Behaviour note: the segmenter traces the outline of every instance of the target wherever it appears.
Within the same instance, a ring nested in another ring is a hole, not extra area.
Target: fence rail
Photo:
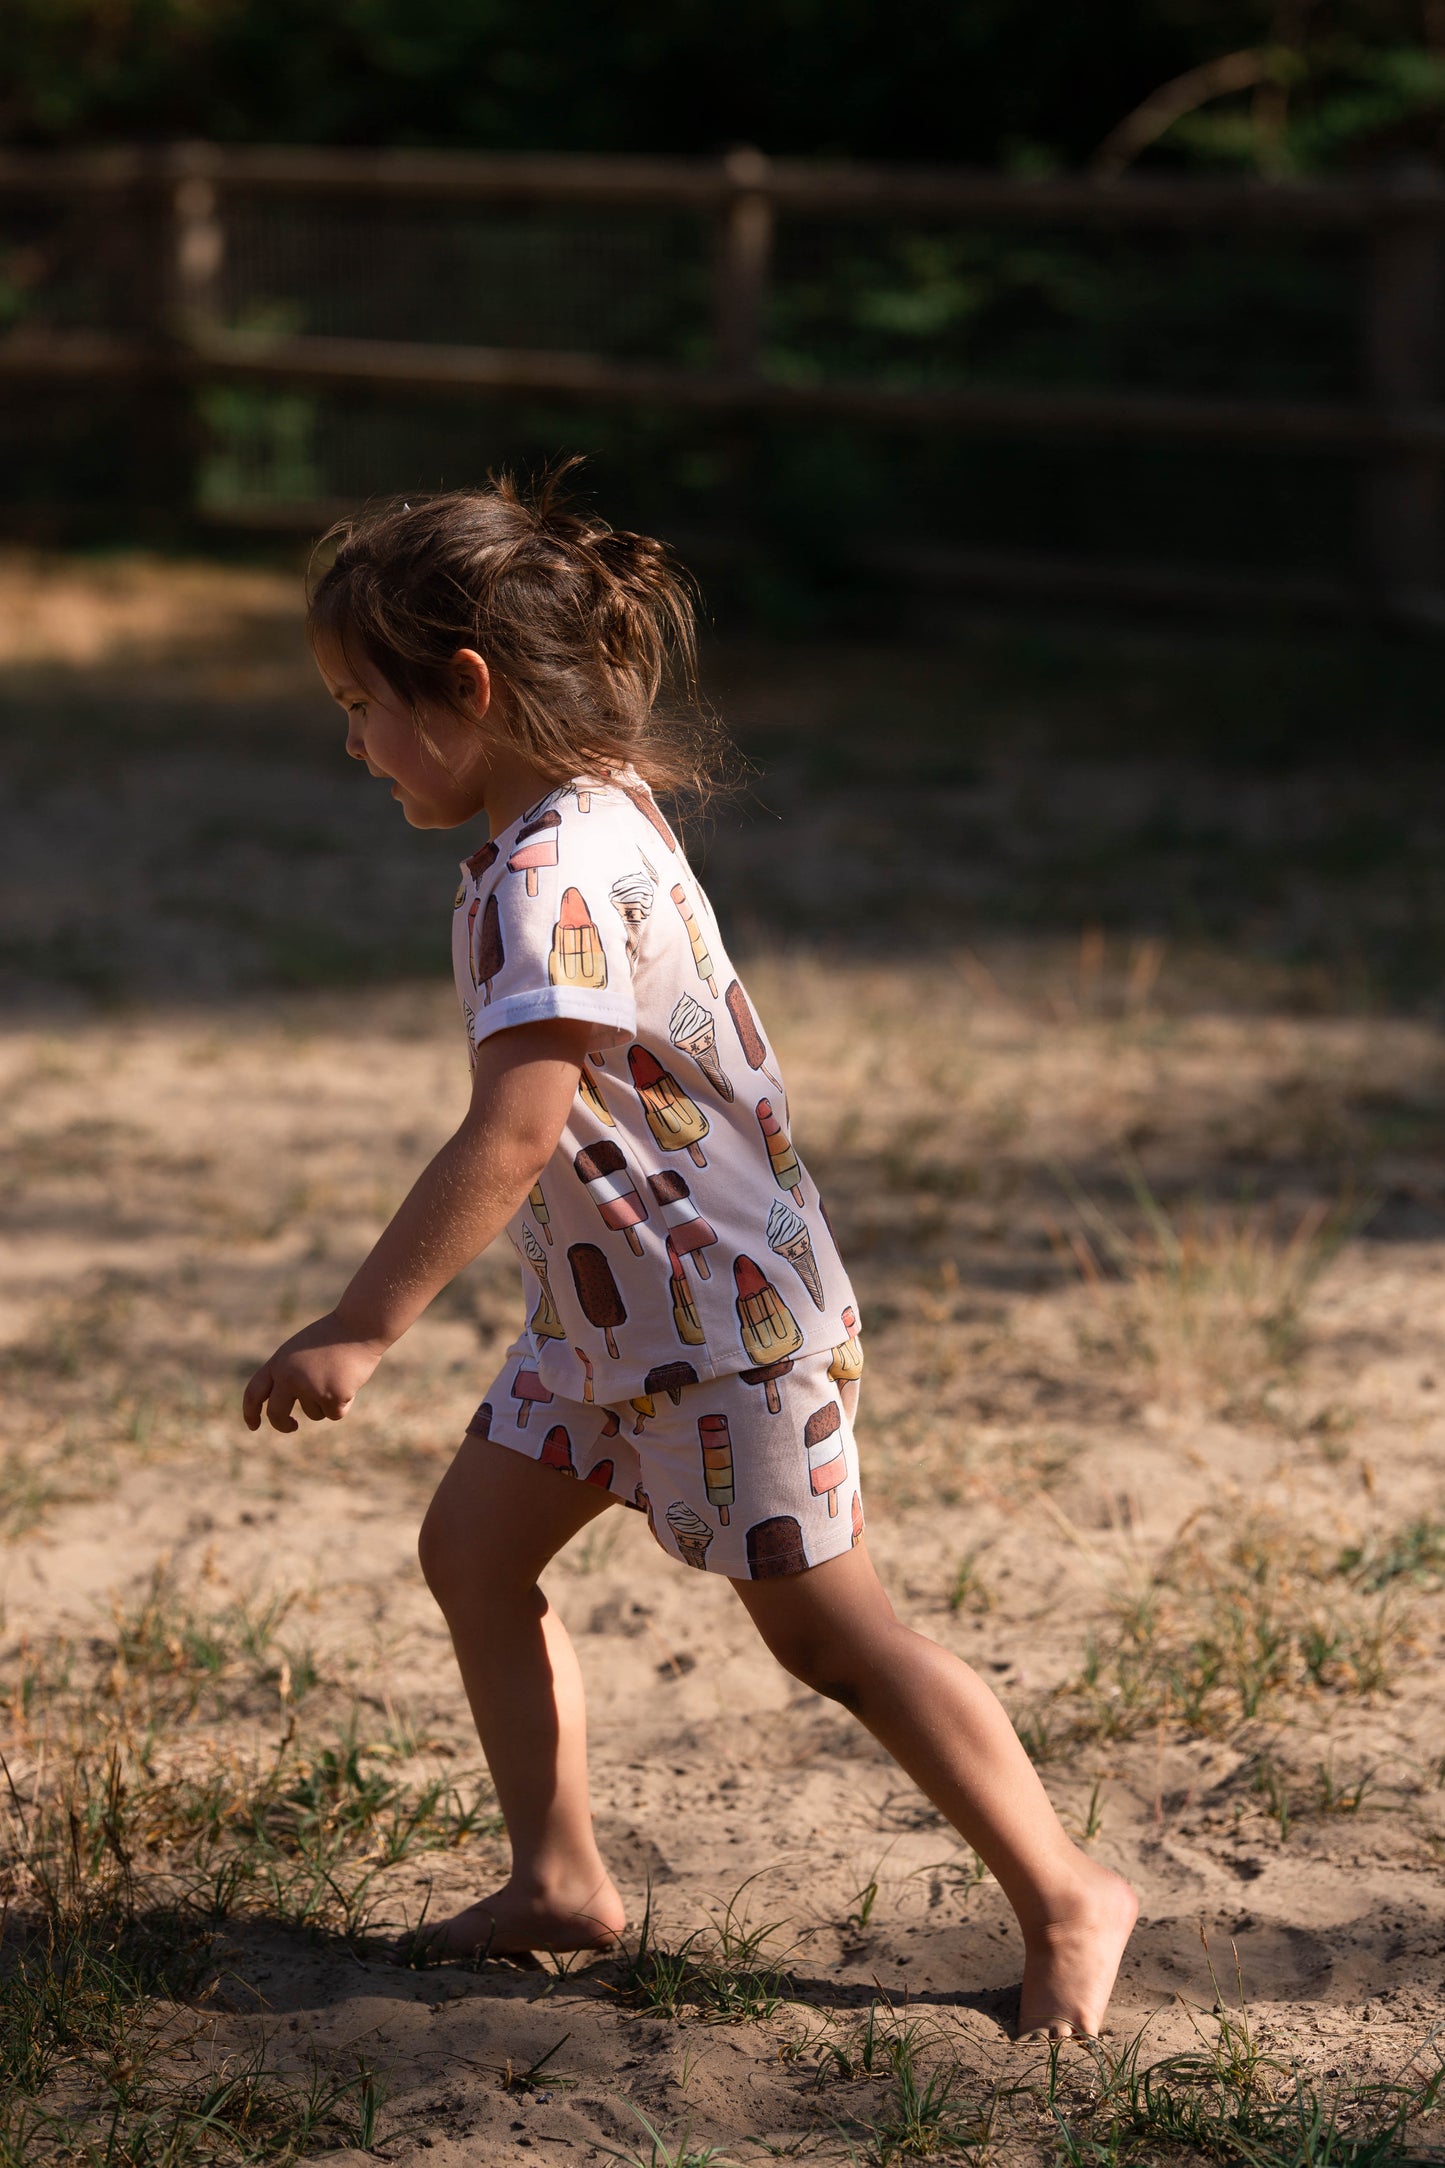
[[[1445,182],[1423,169],[1376,181],[1313,185],[1174,180],[1020,182],[992,175],[803,164],[739,150],[720,160],[516,156],[176,145],[66,154],[0,153],[0,203],[64,199],[139,223],[146,235],[138,329],[23,326],[0,339],[0,382],[135,381],[178,405],[196,382],[237,382],[430,397],[527,396],[751,414],[820,415],[874,425],[986,433],[1292,446],[1359,460],[1361,593],[1393,613],[1445,624],[1441,569]],[[1364,251],[1361,303],[1365,395],[1358,403],[928,383],[781,381],[767,374],[763,332],[778,217],[800,213],[812,220],[941,216],[961,222],[1180,230],[1256,230],[1357,236]],[[711,364],[689,367],[582,352],[227,329],[218,306],[230,205],[263,198],[394,208],[452,204],[641,206],[700,214],[714,224]],[[1019,559],[1021,582],[1039,585],[1038,559]],[[1220,584],[1203,575],[1201,596]]]

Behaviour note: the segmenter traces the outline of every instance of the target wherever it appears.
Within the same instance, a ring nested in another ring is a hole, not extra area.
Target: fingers
[[[243,1395],[243,1418],[248,1429],[259,1430],[263,1415],[273,1428],[283,1433],[294,1433],[300,1426],[291,1411],[295,1406],[311,1421],[340,1421],[352,1406],[354,1396],[321,1395],[302,1387],[284,1373],[276,1374],[268,1364],[254,1374]]]
[[[247,1386],[243,1398],[243,1418],[247,1428],[253,1431],[259,1430],[262,1413],[272,1389],[272,1375],[270,1366],[266,1365],[256,1371]]]

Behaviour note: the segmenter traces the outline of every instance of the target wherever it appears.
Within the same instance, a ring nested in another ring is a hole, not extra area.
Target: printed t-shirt
[[[782,1375],[799,1354],[839,1348],[845,1373],[857,1355],[858,1308],[817,1191],[790,1142],[787,1101],[775,1055],[727,956],[708,900],[646,787],[636,779],[575,782],[549,795],[465,861],[454,914],[453,969],[472,1049],[499,1030],[546,1017],[583,1019],[593,1026],[578,1095],[553,1157],[506,1231],[538,1292],[529,1320],[540,1390],[605,1403],[750,1370]]]

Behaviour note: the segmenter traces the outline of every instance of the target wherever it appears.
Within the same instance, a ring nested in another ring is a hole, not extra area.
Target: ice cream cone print
[[[554,1239],[550,1227],[550,1212],[539,1180],[528,1194],[528,1202],[548,1244],[552,1244]]]
[[[493,1410],[490,1402],[484,1401],[477,1408],[467,1425],[466,1435],[478,1437],[485,1441],[490,1439]]]
[[[735,1096],[733,1084],[717,1060],[715,1023],[712,1013],[685,992],[679,998],[670,1015],[669,1034],[672,1044],[694,1061],[725,1102],[732,1103]]]
[[[576,1471],[573,1461],[570,1436],[565,1427],[559,1424],[552,1427],[547,1434],[538,1458],[539,1465],[550,1467],[575,1477]]]
[[[566,1331],[555,1305],[549,1283],[544,1278],[540,1284],[537,1304],[529,1320],[529,1329],[535,1339],[566,1339]]]
[[[551,983],[597,991],[607,986],[607,965],[599,931],[580,892],[574,887],[568,887],[562,894],[549,962],[549,976]]]
[[[620,783],[623,793],[661,837],[669,850],[675,854],[677,848],[676,839],[657,807],[649,791]]]
[[[520,1403],[516,1419],[519,1428],[527,1428],[533,1404],[548,1404],[554,1396],[545,1386],[536,1370],[519,1364],[510,1388],[511,1396]]]
[[[615,1127],[615,1120],[587,1069],[583,1067],[579,1072],[579,1096],[584,1104],[593,1115],[608,1127]]]
[[[730,1509],[735,1500],[733,1452],[728,1421],[724,1414],[714,1413],[698,1418],[698,1430],[707,1502],[716,1509],[722,1526],[728,1526]]]
[[[465,899],[466,893],[466,883],[464,879],[459,885],[453,900],[453,908],[454,912],[460,908]]]
[[[742,1255],[735,1259],[733,1269],[736,1292],[736,1308],[742,1344],[753,1365],[765,1365],[796,1354],[803,1345],[803,1332],[775,1289],[752,1259]]]
[[[665,1520],[676,1542],[680,1556],[686,1565],[705,1570],[707,1549],[714,1537],[714,1531],[684,1500],[671,1503],[666,1511]],[[726,1522],[725,1511],[720,1517]]]
[[[609,1356],[617,1361],[619,1354],[614,1329],[626,1323],[627,1311],[602,1251],[593,1244],[579,1243],[570,1246],[567,1255],[579,1303],[589,1323],[603,1331]]]
[[[841,1314],[845,1339],[833,1349],[828,1374],[835,1383],[844,1384],[861,1378],[864,1366],[864,1355],[857,1335],[858,1325],[856,1314],[851,1306],[846,1306]]]
[[[852,1498],[851,1511],[852,1547],[856,1548],[864,1535],[865,1525],[860,1493],[855,1487]]]
[[[490,840],[465,860],[465,869],[475,883],[479,881],[497,861],[499,854],[497,845]]]
[[[745,1058],[751,1068],[763,1071],[781,1089],[780,1079],[767,1066],[767,1048],[740,982],[735,978],[727,988],[724,1001]]]
[[[831,1400],[808,1417],[804,1430],[804,1444],[812,1493],[816,1496],[827,1495],[830,1518],[837,1515],[837,1487],[847,1477],[846,1457],[842,1441],[842,1410],[837,1400]]]
[[[698,975],[706,984],[715,999],[718,992],[711,955],[685,890],[680,883],[672,886],[670,893],[688,934]]]
[[[487,899],[482,915],[471,964],[473,984],[482,986],[485,1006],[490,1003],[492,982],[504,967],[505,955],[496,895],[492,894]]]
[[[595,1463],[584,1478],[585,1482],[605,1490],[610,1489],[615,1471],[613,1461],[609,1459],[601,1459]]]
[[[687,1152],[697,1166],[707,1166],[700,1142],[709,1132],[708,1118],[681,1089],[676,1080],[645,1047],[635,1044],[628,1051],[628,1066],[653,1138],[663,1150]]]
[[[814,1305],[821,1311],[824,1307],[824,1294],[809,1230],[802,1218],[780,1198],[773,1201],[767,1224],[767,1241],[771,1250],[790,1264],[803,1282]]]
[[[558,861],[558,831],[560,827],[560,814],[550,809],[534,820],[528,820],[519,832],[516,846],[508,860],[508,871],[525,872],[526,894],[534,899],[538,894],[537,869],[555,867]]]
[[[630,1398],[629,1405],[636,1413],[637,1418],[633,1426],[633,1436],[642,1435],[646,1421],[655,1418],[655,1402],[651,1394],[643,1394]]]
[[[802,1206],[801,1168],[787,1135],[774,1113],[771,1101],[765,1098],[756,1103],[756,1116],[767,1148],[775,1179],[779,1187],[791,1193],[796,1204]]]
[[[655,894],[655,881],[641,871],[618,878],[609,891],[610,900],[620,916],[626,929],[626,944],[629,961],[635,964],[644,927],[652,911]]]
[[[636,1189],[622,1151],[611,1140],[603,1140],[580,1150],[574,1156],[575,1171],[595,1203],[606,1228],[622,1232],[634,1255],[642,1256],[642,1244],[635,1229],[648,1218],[647,1206]]]
[[[787,1358],[766,1365],[742,1370],[738,1374],[743,1383],[764,1386],[766,1403],[770,1414],[777,1415],[781,1413],[781,1401],[776,1381],[794,1369],[793,1359]]]
[[[755,1524],[748,1529],[746,1536],[746,1553],[750,1576],[754,1579],[773,1578],[804,1571],[808,1564],[800,1525],[792,1515],[778,1515]]]
[[[682,1269],[681,1263],[669,1241],[668,1252],[670,1266],[669,1291],[674,1328],[682,1345],[701,1346],[705,1341],[705,1333],[691,1292]]]
[[[675,1362],[656,1366],[647,1373],[644,1383],[646,1393],[650,1396],[665,1390],[674,1405],[679,1405],[682,1391],[689,1385],[697,1383],[697,1373],[690,1363]]]
[[[669,1251],[680,1260],[691,1255],[700,1278],[707,1279],[712,1276],[704,1251],[719,1239],[712,1227],[699,1213],[685,1178],[669,1170],[648,1176],[648,1185],[658,1205],[666,1228]]]

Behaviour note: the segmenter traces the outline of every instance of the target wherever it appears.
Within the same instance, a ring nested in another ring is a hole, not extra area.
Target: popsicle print
[[[587,1069],[583,1067],[579,1072],[579,1096],[591,1113],[608,1127],[615,1127],[615,1119]]]
[[[558,861],[558,833],[562,819],[556,811],[546,811],[534,820],[528,820],[519,832],[516,845],[507,862],[509,873],[524,872],[527,896],[534,898],[538,895],[538,868],[554,868]]]
[[[493,1410],[490,1402],[482,1401],[467,1424],[466,1435],[478,1437],[485,1441],[490,1441]]]
[[[719,1412],[700,1417],[697,1424],[707,1502],[717,1511],[721,1525],[728,1526],[730,1509],[735,1500],[733,1451],[727,1417]]]
[[[548,1244],[552,1244],[554,1240],[550,1225],[550,1213],[540,1181],[533,1186],[528,1195],[528,1202]]]
[[[660,1207],[670,1249],[679,1259],[691,1256],[700,1277],[706,1280],[712,1276],[704,1251],[718,1241],[717,1233],[701,1215],[692,1199],[688,1183],[680,1174],[665,1170],[646,1177],[654,1199]]]
[[[804,1335],[792,1314],[754,1260],[742,1255],[735,1259],[733,1269],[736,1293],[736,1308],[742,1344],[753,1365],[764,1365],[795,1355],[803,1346]]]
[[[851,1511],[852,1548],[856,1548],[863,1536],[865,1529],[864,1515],[859,1491],[855,1488],[852,1498]]]
[[[539,1465],[550,1467],[575,1477],[577,1472],[573,1461],[570,1436],[564,1425],[556,1424],[548,1431],[538,1458]]]
[[[754,1524],[748,1530],[746,1536],[746,1554],[750,1576],[755,1579],[779,1577],[806,1570],[808,1564],[800,1525],[792,1515],[778,1515]]]
[[[657,1528],[651,1499],[640,1478],[635,1485],[634,1502],[637,1508],[645,1513],[649,1529],[655,1539],[657,1539]]]
[[[518,1428],[526,1429],[533,1405],[550,1403],[554,1396],[545,1386],[536,1370],[525,1365],[519,1365],[510,1388],[511,1395],[519,1404],[516,1420]]]
[[[651,1394],[643,1394],[630,1398],[629,1405],[636,1413],[636,1420],[633,1426],[633,1436],[641,1435],[648,1420],[655,1418],[655,1402]]]
[[[768,1153],[774,1176],[779,1187],[791,1193],[796,1204],[801,1206],[803,1199],[800,1165],[786,1133],[774,1114],[771,1101],[765,1098],[756,1103],[756,1115]]]
[[[485,1006],[490,1003],[492,982],[504,967],[505,955],[497,898],[494,892],[487,898],[477,935],[471,969],[473,984],[482,986]]]
[[[669,1017],[669,1036],[673,1045],[692,1059],[725,1101],[731,1104],[735,1097],[734,1086],[716,1057],[716,1030],[713,1015],[690,994],[682,993]]]
[[[613,1460],[604,1458],[596,1462],[588,1472],[583,1481],[605,1490],[610,1490],[615,1471]]]
[[[860,1379],[864,1366],[864,1356],[858,1336],[858,1322],[856,1313],[850,1304],[843,1309],[841,1320],[845,1337],[841,1343],[833,1348],[828,1374],[835,1383],[843,1384]]]
[[[603,1252],[593,1244],[578,1243],[570,1246],[567,1255],[580,1307],[589,1323],[603,1331],[609,1356],[617,1361],[619,1353],[614,1330],[626,1322],[627,1311]]]
[[[635,964],[644,926],[652,911],[655,895],[655,881],[641,870],[614,881],[609,893],[610,900],[621,918],[626,930],[626,945],[629,962]]]
[[[715,999],[718,992],[711,955],[685,890],[680,883],[672,886],[670,893],[688,934],[698,975],[708,986]]]
[[[837,1486],[846,1479],[846,1457],[842,1440],[842,1411],[837,1401],[830,1401],[808,1417],[804,1430],[804,1445],[812,1493],[816,1496],[827,1495],[830,1518],[837,1515]]]
[[[498,846],[494,842],[489,840],[464,861],[465,869],[475,882],[479,881],[496,862],[499,856]]]
[[[751,1068],[762,1071],[781,1089],[781,1081],[773,1071],[767,1068],[767,1048],[740,982],[735,978],[730,983],[723,998],[745,1058]]]
[[[677,1544],[679,1554],[686,1565],[706,1570],[706,1551],[714,1538],[714,1530],[684,1501],[676,1500],[666,1508],[665,1521]],[[726,1523],[727,1516],[725,1510],[720,1517]]]
[[[549,961],[549,982],[595,991],[604,988],[608,982],[606,958],[599,931],[579,890],[569,886],[562,894]]]
[[[634,806],[661,836],[669,851],[675,853],[677,849],[676,839],[657,807],[650,793],[624,784],[617,785]]]
[[[584,1349],[574,1346],[573,1352],[581,1365],[584,1373],[583,1398],[585,1404],[590,1405],[594,1404],[594,1368],[591,1360]]]
[[[675,1079],[642,1045],[635,1044],[628,1050],[628,1066],[652,1135],[662,1150],[686,1151],[699,1167],[707,1166],[700,1142],[709,1132],[709,1120],[683,1091]]]
[[[738,1374],[742,1382],[752,1385],[762,1385],[765,1390],[765,1398],[769,1412],[774,1415],[781,1414],[781,1401],[776,1381],[792,1371],[794,1364],[790,1357],[769,1364],[742,1370]]]
[[[577,1152],[574,1157],[575,1171],[592,1198],[606,1228],[622,1232],[634,1255],[642,1256],[642,1244],[636,1232],[637,1226],[648,1219],[647,1207],[634,1185],[624,1155],[616,1144],[604,1139]]]
[[[476,923],[482,907],[480,898],[474,898],[467,910],[466,929],[466,936],[468,963],[472,978],[474,990],[476,986],[475,969],[475,933]],[[458,903],[465,894],[465,883],[459,892]]]
[[[692,1294],[685,1277],[680,1259],[669,1241],[667,1246],[670,1269],[669,1292],[674,1328],[682,1345],[701,1346],[705,1341],[705,1334]]]
[[[649,1397],[665,1390],[674,1405],[680,1404],[681,1391],[687,1386],[698,1382],[696,1371],[690,1363],[679,1361],[656,1366],[647,1373],[643,1385]]]
[[[771,1250],[790,1264],[799,1276],[815,1306],[821,1311],[825,1307],[823,1289],[809,1230],[804,1220],[782,1199],[773,1200],[767,1224],[767,1241]]]

